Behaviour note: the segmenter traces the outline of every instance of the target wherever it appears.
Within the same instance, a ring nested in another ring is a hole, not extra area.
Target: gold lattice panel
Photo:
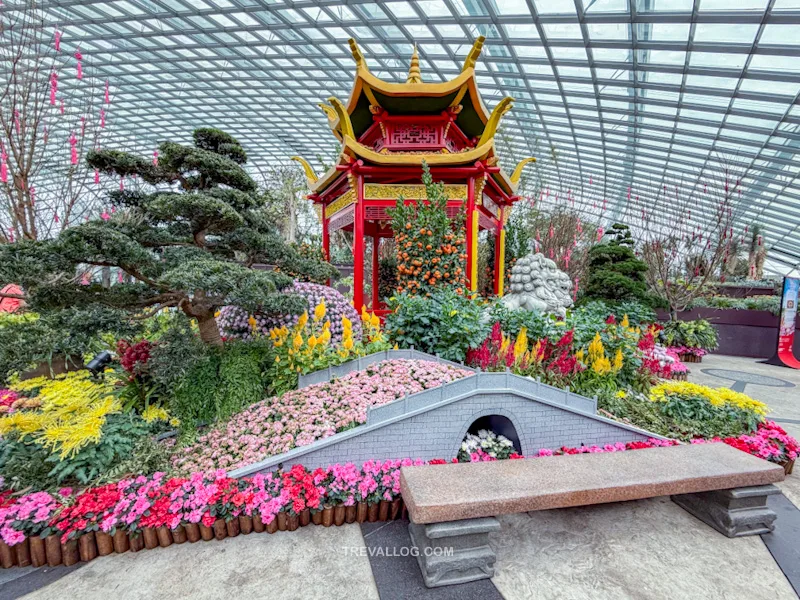
[[[397,184],[393,185],[385,184],[373,184],[367,183],[364,190],[365,198],[370,199],[388,199],[395,200],[401,196],[405,199],[409,200],[414,199],[427,199],[425,186],[420,184]],[[445,184],[444,189],[448,199],[454,199],[465,200],[467,197],[467,186],[459,184]]]
[[[334,201],[325,208],[325,216],[330,219],[335,214],[351,204],[355,203],[355,194],[353,190],[349,190]]]

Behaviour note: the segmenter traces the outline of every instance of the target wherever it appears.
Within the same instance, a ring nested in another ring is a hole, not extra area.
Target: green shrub
[[[692,321],[670,321],[664,324],[664,328],[660,335],[660,340],[665,346],[676,347],[699,348],[708,351],[715,350],[718,346],[718,335],[716,330],[706,319],[699,319]]]
[[[645,282],[646,264],[635,255],[633,249],[633,239],[627,226],[615,223],[607,234],[611,238],[610,242],[596,245],[589,249],[588,279],[584,294],[587,299],[597,299],[615,301],[636,300],[642,302],[648,302],[647,286]]]
[[[223,419],[264,398],[268,384],[266,375],[268,364],[273,356],[271,345],[268,339],[259,339],[254,341],[228,341],[223,348],[206,348],[203,355],[193,354],[190,364],[174,387],[170,405],[170,412],[181,421],[181,428],[191,428]]]
[[[491,323],[483,318],[484,301],[467,298],[450,289],[436,290],[428,297],[403,294],[390,298],[389,306],[392,311],[386,318],[385,329],[391,342],[402,348],[413,347],[418,350],[450,360],[464,362],[467,350],[479,346],[491,329]]]
[[[780,303],[781,297],[777,295],[762,295],[743,298],[737,298],[725,296],[698,297],[692,303],[691,308],[702,307],[743,310],[759,310],[768,311],[776,315],[780,314],[781,307]]]

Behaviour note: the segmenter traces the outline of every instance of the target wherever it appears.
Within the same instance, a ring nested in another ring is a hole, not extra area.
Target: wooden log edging
[[[211,528],[200,524],[185,523],[172,530],[167,527],[146,528],[141,531],[128,533],[120,529],[111,534],[100,532],[88,532],[78,537],[62,543],[57,535],[29,538],[11,547],[0,540],[0,567],[5,568],[32,566],[71,566],[80,562],[87,562],[103,556],[167,547],[173,544],[205,542],[254,533],[265,533],[272,534],[278,531],[294,531],[301,527],[318,525],[323,527],[338,526],[369,521],[390,521],[405,518],[407,513],[401,497],[394,500],[370,504],[363,502],[350,506],[339,505],[322,509],[312,514],[308,509],[296,516],[282,511],[270,524],[264,524],[259,515],[241,515],[235,519],[227,521],[218,518]]]

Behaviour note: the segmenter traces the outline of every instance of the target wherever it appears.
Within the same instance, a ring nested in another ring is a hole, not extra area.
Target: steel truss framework
[[[324,136],[328,123],[315,104],[333,95],[347,97],[354,70],[346,39],[356,37],[374,74],[383,79],[405,81],[412,41],[418,44],[424,81],[444,81],[456,76],[475,36],[488,38],[478,68],[482,96],[490,108],[506,94],[516,98],[514,110],[505,118],[502,154],[509,164],[530,154],[540,158],[528,187],[577,198],[587,212],[607,199],[606,220],[623,219],[636,226],[636,212],[629,207],[628,188],[645,204],[664,185],[679,185],[684,194],[700,189],[718,166],[720,155],[736,160],[743,174],[744,221],[761,223],[774,260],[792,267],[800,258],[800,0],[430,0],[415,2],[372,0],[42,0],[49,25],[63,30],[62,44],[80,48],[94,77],[112,81],[112,105],[108,116],[120,141],[151,149],[160,139],[186,139],[194,126],[223,126],[246,146],[253,162],[282,163],[292,155],[315,156],[329,164],[336,151],[334,136]],[[704,203],[698,194],[698,214]]]

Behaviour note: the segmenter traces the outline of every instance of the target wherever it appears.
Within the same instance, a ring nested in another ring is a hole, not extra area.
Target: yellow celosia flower
[[[515,360],[519,361],[524,355],[527,351],[528,347],[527,328],[526,327],[522,327],[516,339],[514,346],[514,356]]]
[[[354,344],[352,337],[348,337],[343,340],[343,347],[348,351],[352,349]]]
[[[330,330],[328,329],[323,329],[323,331],[321,335],[322,343],[326,345],[330,342],[331,336]]]
[[[305,312],[299,317],[296,327],[300,329],[304,328],[308,322],[308,318],[309,318],[307,311],[303,311]]]
[[[302,336],[299,332],[294,336],[293,341],[293,346],[295,350],[299,350],[303,344],[303,340]]]
[[[309,348],[313,350],[316,346],[318,342],[317,338],[313,335],[311,335],[308,339],[307,343],[308,343]]]
[[[379,328],[380,326],[380,318],[374,313],[373,313],[370,319],[370,325],[374,328]]]
[[[615,373],[622,369],[624,359],[623,354],[621,348],[617,350],[614,359],[613,366],[613,370]]]
[[[249,323],[251,329],[255,330],[257,327],[257,322],[254,316],[250,315],[248,319],[248,325]]]
[[[585,354],[582,348],[575,353],[575,355],[576,359],[580,362],[584,361]]]
[[[361,320],[365,323],[369,322],[370,320],[370,315],[366,309],[366,306],[362,306],[361,315]]]
[[[319,303],[315,308],[314,313],[314,320],[319,321],[323,319],[326,313],[326,308],[324,298],[322,298]]]
[[[343,316],[342,319],[342,323],[343,331],[345,332],[352,331],[352,323],[347,317]]]
[[[593,363],[598,359],[605,356],[605,351],[599,332],[597,332],[588,347],[588,352],[589,360]]]
[[[217,318],[220,316],[221,312],[219,310],[214,313],[214,317]]]
[[[627,314],[625,314],[621,322],[620,321],[620,326],[626,329],[630,327],[630,324],[629,319]]]
[[[592,367],[593,371],[599,375],[606,375],[611,371],[612,367],[610,361],[604,356],[596,358],[593,362]]]

